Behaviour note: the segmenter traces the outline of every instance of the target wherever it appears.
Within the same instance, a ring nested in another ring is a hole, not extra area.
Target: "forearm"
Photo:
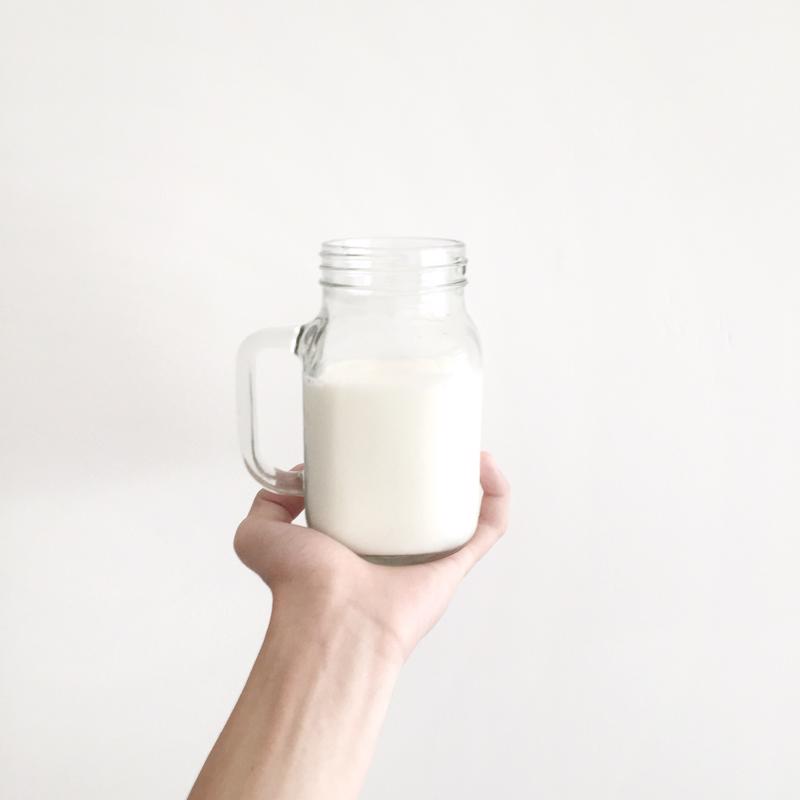
[[[275,603],[267,635],[240,698],[195,784],[189,800],[231,799],[242,800],[348,800],[358,796],[401,662],[392,646],[369,620],[349,609],[326,603],[310,608],[288,601]]]

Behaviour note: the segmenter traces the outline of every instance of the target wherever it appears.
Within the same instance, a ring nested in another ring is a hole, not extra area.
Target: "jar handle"
[[[257,412],[258,401],[255,385],[258,357],[265,349],[280,349],[295,353],[305,326],[269,328],[259,331],[246,338],[240,346],[237,358],[237,399],[240,449],[246,466],[251,475],[266,488],[278,494],[302,496],[304,492],[304,471],[287,471],[262,463],[257,456],[255,444],[261,421]]]

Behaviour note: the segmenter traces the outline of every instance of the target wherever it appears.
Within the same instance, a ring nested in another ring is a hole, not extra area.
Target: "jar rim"
[[[355,237],[328,240],[322,243],[320,254],[322,268],[339,269],[399,270],[465,266],[466,262],[465,244],[457,239],[430,237]]]

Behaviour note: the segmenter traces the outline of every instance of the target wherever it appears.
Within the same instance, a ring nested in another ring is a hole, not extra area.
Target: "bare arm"
[[[243,561],[262,576],[273,590],[273,611],[265,640],[239,700],[202,770],[188,800],[353,800],[361,788],[399,669],[416,643],[439,619],[460,580],[506,529],[509,487],[489,456],[482,461],[483,502],[476,534],[460,551],[440,561],[407,567],[388,567],[369,564],[321,533],[289,523],[302,510],[301,501],[260,491],[248,516],[237,531],[236,548]]]

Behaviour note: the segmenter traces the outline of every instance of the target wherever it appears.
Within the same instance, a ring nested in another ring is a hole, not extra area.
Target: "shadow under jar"
[[[347,239],[324,242],[321,253],[322,308],[315,320],[297,328],[266,329],[247,338],[240,349],[238,368],[241,448],[248,470],[265,487],[280,494],[305,495],[307,522],[371,561],[390,564],[418,563],[441,557],[461,547],[474,533],[480,501],[479,484],[482,386],[480,345],[476,329],[467,313],[464,300],[466,261],[464,244],[452,239]],[[260,420],[268,414],[255,392],[255,372],[259,353],[268,347],[289,347],[303,360],[304,471],[297,473],[266,466],[257,454]]]

